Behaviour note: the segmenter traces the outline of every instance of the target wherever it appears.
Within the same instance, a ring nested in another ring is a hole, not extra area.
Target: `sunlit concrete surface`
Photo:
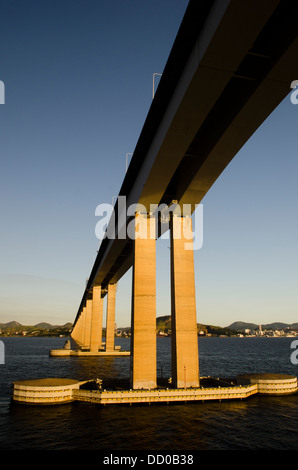
[[[110,351],[92,351],[76,350],[54,349],[49,351],[49,355],[55,357],[79,356],[87,356],[91,357],[98,356],[130,356],[130,351],[123,351],[115,349],[116,350]]]
[[[98,338],[91,347],[90,335],[101,335],[92,322],[94,306],[89,307],[94,298],[94,289],[100,287],[102,298],[107,295],[111,285],[117,284],[128,270],[133,267],[131,374],[131,385],[135,389],[156,387],[155,314],[155,253],[154,240],[133,240],[128,236],[122,237],[130,225],[151,212],[151,204],[170,206],[175,201],[180,205],[189,204],[191,214],[239,151],[290,91],[290,85],[297,76],[298,41],[296,20],[287,2],[276,0],[267,1],[253,0],[242,2],[238,0],[190,0],[170,53],[120,189],[114,208],[118,222],[116,227],[112,216],[109,221],[86,285],[74,322],[72,337],[84,349],[97,349]],[[171,244],[171,291],[173,332],[172,337],[172,382],[177,388],[199,385],[199,374],[196,330],[195,291],[193,277],[193,249],[187,253],[182,250],[180,240]],[[128,214],[126,208],[136,204],[143,205],[142,217],[137,212]],[[100,324],[101,312],[98,306],[96,325]],[[114,308],[110,308],[111,318],[114,318]],[[125,208],[122,203],[123,196],[126,201]]]
[[[98,379],[94,380],[80,381],[68,379],[43,379],[18,381],[13,383],[13,401],[26,404],[42,404],[46,405],[67,403],[72,401],[87,402],[101,405],[116,404],[168,403],[177,402],[201,402],[213,400],[220,401],[225,400],[246,399],[256,394],[285,395],[297,393],[297,377],[280,374],[247,374],[239,377],[234,381],[227,381],[209,377],[200,379],[201,386],[180,388],[163,387],[152,389],[111,389],[105,389],[105,383]]]
[[[248,384],[257,384],[258,388],[258,393],[263,394],[271,394],[278,395],[291,394],[297,392],[297,377],[289,375],[281,374],[260,373],[256,374],[247,374],[241,375],[237,377],[237,384],[247,385]]]
[[[13,398],[14,402],[33,404],[58,404],[73,402],[73,390],[80,387],[84,383],[74,379],[58,378],[42,378],[44,379],[23,380],[17,381],[13,383]]]

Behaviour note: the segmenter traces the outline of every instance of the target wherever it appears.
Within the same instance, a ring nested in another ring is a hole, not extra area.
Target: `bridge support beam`
[[[199,371],[198,344],[196,310],[194,266],[193,247],[191,236],[192,232],[192,221],[191,217],[183,217],[171,214],[170,230],[171,234],[171,308],[172,330],[172,377],[174,386],[178,388],[191,387],[199,387]]]
[[[82,310],[80,314],[79,318],[71,334],[72,339],[74,340],[79,348],[85,348],[86,334],[86,305]]]
[[[83,335],[83,313],[82,311],[71,333],[71,337],[79,347],[80,346],[83,344],[84,333]]]
[[[114,351],[115,347],[115,314],[116,292],[116,284],[108,284],[107,304],[107,308],[106,327],[106,346],[105,348],[107,352]]]
[[[82,310],[81,316],[82,318],[82,323],[81,338],[81,342],[80,347],[83,348],[85,347],[86,333],[86,306],[84,306]]]
[[[102,346],[102,333],[103,311],[103,300],[101,296],[101,286],[93,286],[92,297],[93,295],[92,302],[91,327],[90,348],[90,352],[97,352]]]
[[[86,302],[85,313],[84,335],[84,349],[90,349],[91,328],[92,305],[92,300],[88,299]]]
[[[131,326],[132,330],[131,345],[131,385],[133,389],[148,389],[156,388],[156,308],[156,244],[155,237],[149,235],[155,233],[155,217],[150,217],[146,214],[136,213],[135,218],[135,234],[134,251],[132,301],[132,317]]]

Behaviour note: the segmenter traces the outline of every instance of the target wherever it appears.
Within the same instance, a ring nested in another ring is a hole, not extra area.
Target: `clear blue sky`
[[[5,84],[5,105],[0,105],[0,155],[1,161],[0,184],[0,323],[15,320],[25,324],[35,324],[42,321],[59,324],[74,320],[99,244],[95,234],[96,219],[95,210],[98,204],[111,202],[118,193],[125,173],[125,155],[134,149],[152,100],[152,74],[162,72],[188,2],[184,0],[27,0],[2,0],[0,22],[0,78]],[[288,96],[233,160],[204,199],[204,241],[202,249],[195,253],[198,322],[226,326],[237,320],[258,323],[281,321],[292,323],[298,321],[297,301],[298,271],[298,198],[297,179],[298,169],[297,146],[298,106],[293,105]],[[169,242],[157,241],[157,316],[170,314],[169,267]],[[130,326],[131,276],[130,270],[118,285],[116,322],[120,326]]]

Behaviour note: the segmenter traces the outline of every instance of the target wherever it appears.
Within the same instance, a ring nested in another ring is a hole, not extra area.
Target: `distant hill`
[[[206,327],[229,330],[240,331],[244,331],[245,329],[254,330],[259,329],[259,324],[237,321],[228,326],[224,327],[224,328],[216,326],[211,325],[207,325],[197,324],[199,328],[203,329],[210,329]],[[283,330],[287,328],[298,329],[298,323],[289,324],[281,322],[275,322],[268,324],[261,324],[263,330],[267,329],[268,330]],[[171,329],[171,318],[170,314],[165,316],[157,317],[156,322],[157,329],[163,330],[166,329]]]
[[[253,330],[258,328],[259,326],[259,325],[251,323],[241,322],[242,321],[237,321],[228,326],[228,328],[238,331],[243,331],[246,329],[248,329]]]
[[[32,329],[49,330],[61,328],[62,329],[71,329],[73,324],[69,322],[63,325],[52,325],[48,323],[43,322],[35,325],[23,325],[18,322],[14,321],[10,321],[12,322],[4,323],[0,323],[0,329],[4,330],[5,329],[25,329],[29,330]]]
[[[289,324],[281,322],[272,322],[274,323],[265,324],[261,324],[262,329],[282,330],[288,328],[297,329],[298,327],[298,323]],[[238,331],[243,331],[246,329],[254,330],[259,328],[259,324],[249,323],[239,321],[233,323],[226,328],[232,329]]]
[[[171,317],[170,315],[166,315],[166,316],[157,317],[156,322],[157,329],[161,329],[162,330],[167,329],[171,329]]]
[[[9,329],[12,330],[24,330],[31,331],[35,329],[40,330],[58,330],[56,329],[71,330],[73,325],[73,324],[69,322],[63,325],[54,325],[44,322],[39,323],[35,325],[23,325],[16,321],[12,321],[7,323],[0,323],[0,329],[3,330]],[[210,328],[214,328],[238,331],[244,331],[245,329],[254,330],[259,329],[259,324],[237,321],[224,328],[210,325],[197,324],[198,328],[202,330],[209,330]],[[268,324],[261,324],[263,330],[283,330],[288,328],[293,329],[298,329],[298,322],[290,324],[281,322],[275,322]],[[171,330],[171,316],[169,315],[161,316],[156,318],[156,326],[157,330]],[[126,328],[120,328],[123,330],[130,330],[130,326]]]
[[[0,323],[0,328],[18,328],[23,326],[18,322],[14,321],[12,321],[7,323],[3,324],[5,323]]]
[[[52,330],[50,329],[64,328],[62,329],[72,328],[72,323],[67,323],[63,325],[52,325],[48,323],[42,322],[35,325],[36,328],[43,329],[47,329]]]
[[[158,331],[162,331],[166,332],[170,330],[171,330],[171,317],[170,315],[166,315],[166,316],[157,317],[156,322],[156,330]],[[203,332],[204,332],[205,335],[208,331],[208,327],[207,329],[206,325],[198,324],[197,322],[197,325],[198,331]]]

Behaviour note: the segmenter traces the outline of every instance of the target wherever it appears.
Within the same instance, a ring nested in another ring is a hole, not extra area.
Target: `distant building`
[[[259,335],[262,336],[263,334],[262,327],[263,326],[259,325]]]

